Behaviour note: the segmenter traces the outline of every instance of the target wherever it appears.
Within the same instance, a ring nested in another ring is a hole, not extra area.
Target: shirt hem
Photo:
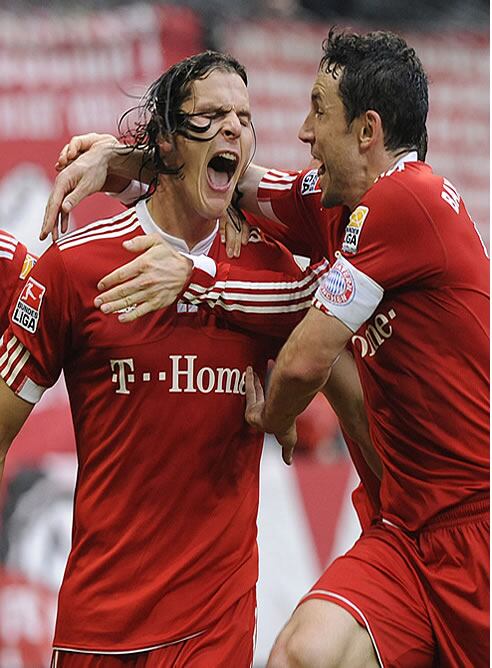
[[[55,651],[64,651],[76,653],[89,654],[120,655],[146,652],[170,646],[193,639],[203,634],[205,630],[200,631],[175,640],[148,646],[141,647],[136,649],[114,649],[84,648],[74,647],[66,645],[54,644],[52,649]]]

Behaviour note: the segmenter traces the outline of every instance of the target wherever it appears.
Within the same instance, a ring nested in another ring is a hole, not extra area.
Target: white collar
[[[416,150],[413,150],[401,157],[397,163],[396,162],[395,168],[397,168],[407,162],[414,162],[418,161],[418,155]]]
[[[213,231],[205,238],[200,241],[190,250],[183,239],[169,234],[160,228],[153,220],[148,209],[147,201],[143,200],[136,204],[136,212],[142,227],[147,234],[157,233],[171,245],[175,250],[195,255],[208,254],[212,245],[219,228],[219,222],[217,221]]]

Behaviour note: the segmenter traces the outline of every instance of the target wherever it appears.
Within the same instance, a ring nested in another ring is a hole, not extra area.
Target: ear
[[[379,140],[383,139],[383,133],[381,117],[375,110],[369,110],[360,116],[360,124],[358,136],[359,137],[360,149],[364,152],[375,146]]]
[[[171,140],[166,136],[161,136],[158,141],[158,144],[161,152],[165,155],[169,155],[175,149],[173,141]]]

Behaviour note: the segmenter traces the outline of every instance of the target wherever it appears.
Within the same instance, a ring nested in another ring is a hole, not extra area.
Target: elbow
[[[329,376],[331,368],[331,364],[328,360],[323,360],[318,357],[306,356],[298,356],[291,359],[289,363],[285,365],[283,374],[286,381],[298,385],[306,384],[312,387],[316,386],[320,388],[324,386]]]

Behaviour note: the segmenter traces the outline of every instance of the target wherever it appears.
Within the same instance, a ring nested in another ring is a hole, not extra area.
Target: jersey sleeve
[[[257,198],[259,207],[266,220],[257,221],[260,227],[268,234],[282,243],[293,253],[317,259],[326,253],[324,249],[325,243],[320,227],[321,191],[318,186],[318,175],[317,170],[306,170],[301,172],[283,171],[272,169],[264,175],[258,187]]]
[[[286,338],[304,316],[321,279],[328,270],[328,263],[325,259],[302,271],[290,255],[278,245],[269,243],[260,255],[262,267],[245,267],[240,263],[224,261],[213,264],[213,268],[196,263],[192,272],[191,279],[181,298],[194,305],[205,304],[209,309],[213,310],[231,325],[250,331],[276,337]]]
[[[0,351],[0,375],[6,383],[19,397],[33,404],[39,400],[46,389],[55,383],[61,372],[70,329],[69,281],[57,246],[53,245],[44,253],[18,293],[11,306],[9,316],[9,325],[1,340]]]
[[[386,292],[403,289],[409,286],[427,288],[439,285],[445,266],[446,258],[442,243],[431,218],[417,198],[400,183],[395,183],[388,177],[383,177],[381,182],[369,190],[360,204],[352,213],[346,227],[341,251],[337,253],[337,259],[317,291],[313,304],[321,310],[340,319],[354,332],[373,314]]]
[[[27,252],[27,248],[13,236],[4,230],[0,230],[0,293],[2,297],[0,309],[0,333],[4,331],[8,324],[8,312],[13,297],[20,284],[25,278],[35,263],[36,257]]]

